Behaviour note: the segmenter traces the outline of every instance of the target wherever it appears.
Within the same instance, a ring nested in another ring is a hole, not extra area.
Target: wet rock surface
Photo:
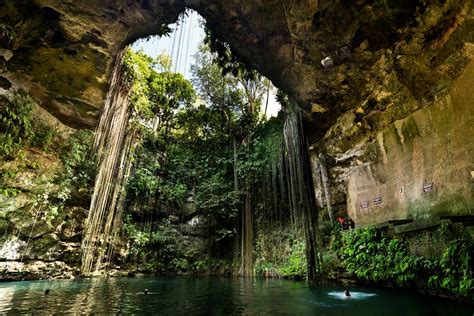
[[[61,187],[57,184],[56,177],[63,171],[59,157],[52,153],[43,151],[37,148],[24,149],[22,156],[11,160],[0,160],[1,185],[14,193],[0,194],[0,280],[11,280],[57,278],[69,278],[77,273],[72,267],[80,262],[80,246],[84,222],[87,216],[87,210],[79,205],[83,203],[73,198],[66,204],[56,200]]]
[[[320,137],[344,111],[361,108],[363,116],[374,115],[378,112],[388,112],[371,125],[384,125],[386,121],[399,119],[424,106],[460,74],[468,59],[465,53],[468,42],[472,42],[473,22],[471,1],[456,0],[440,2],[406,1],[384,2],[308,1],[260,1],[256,2],[201,0],[187,1],[164,0],[154,1],[66,1],[50,0],[24,1],[6,1],[1,15],[5,32],[2,48],[10,50],[13,54],[5,64],[4,77],[29,90],[46,109],[67,124],[76,127],[93,127],[104,100],[113,61],[120,48],[141,36],[160,34],[163,26],[174,21],[187,5],[202,14],[216,34],[228,41],[233,50],[292,96],[307,112],[307,129],[315,137]],[[329,57],[333,63],[325,67],[320,62]]]
[[[76,128],[93,128],[103,105],[113,62],[120,49],[140,37],[160,34],[164,26],[176,20],[186,6],[197,10],[216,34],[227,41],[234,51],[296,100],[305,113],[305,129],[315,155],[326,155],[333,203],[336,212],[346,212],[348,207],[349,178],[359,166],[377,164],[380,160],[380,133],[389,130],[414,113],[431,106],[451,93],[453,82],[463,74],[474,54],[474,8],[470,0],[369,2],[365,1],[259,1],[255,2],[202,0],[112,1],[8,0],[2,3],[0,33],[0,92],[25,89],[50,113],[67,125]],[[459,151],[472,156],[472,149],[466,148]],[[438,177],[444,182],[450,175]]]
[[[79,268],[71,266],[61,261],[46,262],[44,261],[30,261],[26,262],[10,261],[0,261],[0,282],[5,281],[39,280],[42,279],[74,279],[79,273]]]
[[[291,96],[304,109],[305,127],[314,156],[326,158],[331,203],[336,214],[350,213],[360,224],[406,217],[422,218],[432,213],[472,214],[473,150],[471,139],[473,122],[472,95],[466,92],[472,89],[472,60],[474,56],[474,8],[470,0],[432,1],[270,1],[165,0],[115,1],[5,0],[0,5],[0,96],[19,90],[27,90],[46,112],[63,123],[62,132],[68,133],[68,127],[94,129],[104,102],[113,62],[120,49],[142,36],[159,34],[164,26],[175,21],[186,6],[198,10],[216,34],[226,40],[234,51]],[[15,197],[0,198],[0,232],[18,239],[1,239],[0,265],[6,279],[70,277],[76,271],[63,263],[77,263],[82,232],[89,201],[78,194],[74,204],[59,210],[41,210],[34,206],[40,189],[57,193],[58,187],[45,185],[55,172],[58,162],[46,154],[29,152],[29,160],[45,164],[43,168],[29,168],[6,184],[20,191]],[[366,200],[373,206],[375,198],[381,197],[382,205],[367,210],[361,206]],[[422,194],[424,182],[434,183],[435,191]],[[320,189],[318,197],[323,208],[325,203]]]

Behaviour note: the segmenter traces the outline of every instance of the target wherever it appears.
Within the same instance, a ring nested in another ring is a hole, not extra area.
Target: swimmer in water
[[[46,289],[44,293],[46,295],[48,295],[50,291],[50,289]]]
[[[144,291],[144,294],[148,294],[149,292],[148,288],[147,290],[146,288]]]
[[[346,289],[344,292],[344,294],[346,297],[350,297],[351,295],[349,291],[349,290]]]

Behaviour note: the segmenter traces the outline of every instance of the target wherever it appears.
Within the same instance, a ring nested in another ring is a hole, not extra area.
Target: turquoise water
[[[474,306],[441,299],[423,296],[415,293],[398,290],[376,290],[358,287],[350,287],[351,297],[347,299],[343,294],[344,287],[339,285],[309,286],[305,283],[281,280],[263,280],[246,278],[180,277],[168,278],[122,278],[43,281],[30,281],[7,283],[0,283],[0,314],[10,314],[14,315],[22,313],[35,314],[69,313],[78,314],[149,314],[172,315],[219,315],[242,314],[344,315],[474,315]],[[44,289],[50,289],[50,293],[45,296]],[[148,289],[149,294],[143,294],[144,289]]]

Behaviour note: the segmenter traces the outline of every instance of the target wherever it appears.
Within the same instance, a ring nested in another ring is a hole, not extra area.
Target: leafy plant
[[[438,269],[434,269],[434,275],[431,275],[429,279],[429,285],[433,288],[441,288],[459,295],[472,298],[474,295],[474,281],[473,270],[474,246],[470,240],[464,239],[457,239],[450,242],[443,254],[438,264],[436,265]]]
[[[291,250],[291,253],[286,264],[282,267],[276,270],[282,277],[292,279],[302,279],[306,277],[307,271],[305,249],[305,245],[304,241],[298,241],[298,240],[293,243]]]
[[[396,239],[390,239],[381,235],[374,228],[368,228],[351,231],[344,235],[344,244],[340,254],[348,271],[363,279],[375,281],[386,281],[394,283],[398,285],[406,285],[415,279],[421,260],[421,258],[409,256],[406,246],[400,241]]]
[[[24,93],[15,93],[9,100],[5,100],[4,104],[0,104],[0,156],[12,157],[21,146],[29,143],[33,135],[33,130],[31,120],[31,113],[34,102],[30,96]]]
[[[15,188],[4,187],[0,186],[0,195],[3,195],[5,197],[14,197],[18,195],[21,191]]]
[[[64,167],[64,171],[57,180],[61,184],[68,187],[72,186],[76,187],[79,191],[89,192],[93,189],[96,170],[96,166],[91,156],[91,151],[93,139],[93,132],[86,130],[79,130],[71,135],[62,149],[60,157]]]
[[[191,268],[188,265],[188,261],[186,257],[185,247],[182,236],[176,228],[169,220],[164,220],[155,228],[153,232],[145,232],[139,229],[134,225],[130,223],[125,224],[125,230],[131,245],[131,254],[139,260],[144,260],[145,268],[156,272],[184,272]]]
[[[41,121],[34,122],[33,128],[34,134],[32,138],[31,145],[39,148],[45,151],[50,151],[55,143],[55,141],[59,133],[53,128],[47,124]]]
[[[199,185],[196,196],[196,202],[198,209],[205,211],[208,214],[220,219],[232,218],[237,216],[238,208],[240,204],[240,193],[232,190],[231,183],[227,182],[223,179],[222,175],[216,174]]]
[[[401,240],[388,238],[373,228],[353,230],[343,235],[343,246],[340,250],[339,254],[346,269],[361,279],[379,282],[383,281],[399,286],[406,286],[418,282],[424,284],[437,291],[443,291],[472,299],[474,294],[473,287],[474,283],[472,261],[474,254],[474,245],[470,239],[458,239],[451,241],[440,259],[427,258],[409,255],[406,245]]]

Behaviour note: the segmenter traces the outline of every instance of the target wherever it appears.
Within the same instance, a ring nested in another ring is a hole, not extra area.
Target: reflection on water
[[[343,299],[359,299],[357,300],[363,299],[367,299],[369,298],[377,295],[376,293],[356,292],[352,291],[350,292],[350,296],[346,296],[344,292],[338,291],[339,292],[333,291],[332,292],[328,292],[328,295],[334,298]]]
[[[261,280],[249,278],[214,278],[176,277],[174,278],[123,278],[20,282],[0,284],[0,314],[38,313],[45,314],[59,313],[84,314],[150,314],[159,312],[160,314],[215,315],[242,314],[281,314],[360,315],[472,315],[474,309],[468,305],[419,295],[415,293],[402,291],[376,291],[364,288],[350,288],[351,298],[345,298],[344,287],[337,285],[309,286],[301,282],[278,280]],[[49,295],[44,293],[45,289],[50,289]],[[148,288],[148,294],[143,292]]]

